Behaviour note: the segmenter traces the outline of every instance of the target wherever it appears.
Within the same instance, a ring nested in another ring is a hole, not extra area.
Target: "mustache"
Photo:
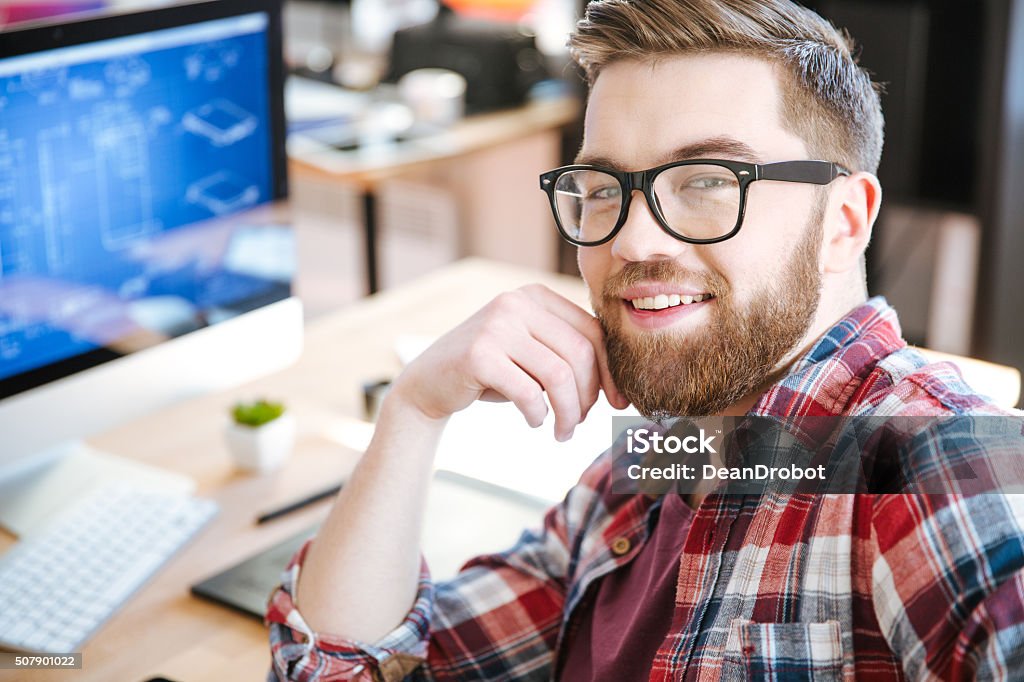
[[[661,260],[657,261],[642,261],[626,263],[621,271],[610,276],[605,282],[601,297],[606,301],[619,301],[624,291],[638,282],[649,281],[697,285],[717,298],[725,297],[731,291],[728,283],[721,275],[713,271],[701,272],[680,267],[674,260]]]

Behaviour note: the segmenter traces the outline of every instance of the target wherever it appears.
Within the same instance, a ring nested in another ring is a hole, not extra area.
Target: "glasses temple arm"
[[[809,160],[799,160],[760,165],[756,166],[756,179],[817,184],[825,186],[838,177],[850,175],[850,171],[835,163],[825,161]]]

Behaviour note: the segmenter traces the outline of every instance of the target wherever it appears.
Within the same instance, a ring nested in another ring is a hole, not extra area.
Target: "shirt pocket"
[[[730,624],[722,673],[722,681],[743,680],[768,680],[778,682],[829,681],[843,679],[843,649],[840,623],[833,620],[815,623],[757,623],[742,619],[733,619]]]

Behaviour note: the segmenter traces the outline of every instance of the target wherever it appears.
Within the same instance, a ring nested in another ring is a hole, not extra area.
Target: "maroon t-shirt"
[[[659,519],[651,536],[630,564],[602,578],[598,583],[595,594],[582,602],[576,615],[578,626],[568,642],[561,677],[562,681],[629,680],[644,680],[648,678],[651,664],[672,623],[681,552],[694,512],[678,494],[668,494],[662,502]]]

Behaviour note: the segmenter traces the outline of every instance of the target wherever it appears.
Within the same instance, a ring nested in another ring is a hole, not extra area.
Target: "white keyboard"
[[[217,512],[215,502],[176,493],[133,490],[123,485],[104,486],[71,506],[40,531],[22,539],[0,558],[0,647],[33,652],[54,653],[76,653],[89,636]]]

